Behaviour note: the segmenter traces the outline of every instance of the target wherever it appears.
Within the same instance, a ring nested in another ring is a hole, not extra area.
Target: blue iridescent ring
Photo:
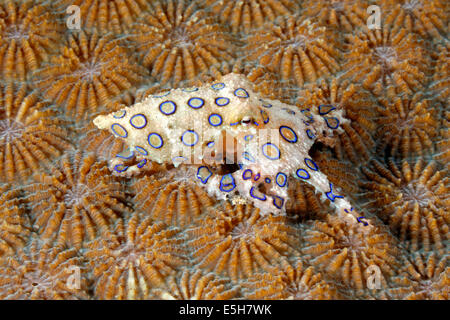
[[[187,146],[193,146],[197,144],[199,140],[199,137],[197,133],[193,130],[187,130],[182,134],[181,139],[182,143]],[[186,134],[193,134],[194,138],[194,142],[192,142],[190,143],[185,141],[186,138],[185,137]]]
[[[199,109],[200,108],[204,105],[205,101],[201,98],[197,97],[193,97],[188,100],[188,104],[191,108],[195,109]]]
[[[211,88],[215,90],[220,90],[224,88],[225,88],[225,84],[223,83],[216,83],[212,85]]]
[[[327,114],[332,111],[336,109],[333,105],[319,105],[318,107],[319,115],[323,115]]]
[[[229,192],[235,189],[236,185],[235,182],[235,180],[231,173],[223,176],[222,177],[220,182],[219,189],[224,192]],[[224,184],[224,179],[229,178],[227,177],[231,178],[231,183]]]
[[[314,171],[318,171],[318,169],[319,169],[317,165],[313,160],[309,158],[305,158],[304,161],[307,167]]]
[[[242,98],[248,98],[249,96],[248,92],[243,88],[238,88],[234,91],[234,95],[237,97]]]
[[[251,197],[262,201],[266,201],[267,197],[263,194],[261,195],[264,197],[260,198],[257,196],[253,194],[255,187],[252,187],[250,190],[250,195]]]
[[[307,136],[311,139],[315,139],[315,136],[313,132],[309,129],[307,129],[306,132]]]
[[[114,118],[118,119],[122,118],[126,115],[126,111],[125,110],[122,110],[115,112],[113,115]]]
[[[212,175],[212,174],[211,170],[207,167],[206,166],[202,166],[198,168],[197,174],[197,178],[204,184],[206,184],[208,180]],[[205,169],[208,173],[206,177],[202,177],[201,171],[204,171]]]
[[[253,174],[252,170],[248,169],[244,170],[244,171],[242,175],[243,179],[243,180],[247,180],[251,179]]]
[[[162,147],[163,145],[163,140],[161,136],[157,133],[150,133],[148,136],[148,141],[149,145],[156,149],[158,149]],[[154,139],[158,140],[157,143],[155,143],[150,140]]]
[[[208,120],[209,124],[215,127],[218,126],[220,126],[223,122],[221,115],[213,113],[208,118]]]
[[[273,196],[273,202],[274,206],[278,208],[278,209],[282,209],[284,203],[284,199],[281,197],[277,196]],[[277,202],[278,199],[281,203],[279,205]]]
[[[141,168],[148,162],[146,161],[148,160],[144,159],[142,161],[137,164],[138,169],[139,168]]]
[[[119,173],[126,171],[128,168],[129,167],[122,164],[117,164],[114,168],[115,171]]]
[[[337,129],[339,126],[340,122],[338,118],[334,117],[323,117],[327,125],[330,129]]]

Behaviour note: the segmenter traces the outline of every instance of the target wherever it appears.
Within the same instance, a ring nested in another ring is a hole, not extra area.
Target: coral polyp
[[[0,2],[0,75],[7,78],[25,80],[31,75],[31,72],[37,70],[41,63],[47,60],[50,53],[52,53],[57,47],[58,42],[61,41],[62,25],[56,21],[56,16],[50,9],[48,5],[29,0],[19,2],[10,0]]]
[[[342,68],[345,77],[352,79],[353,82],[360,82],[366,88],[378,95],[382,95],[386,87],[392,84],[402,89],[402,92],[411,94],[414,90],[422,88],[426,80],[426,76],[431,65],[430,57],[426,53],[424,41],[403,28],[393,28],[391,25],[383,24],[380,30],[376,30],[362,29],[345,36],[345,41]]]
[[[362,183],[368,203],[380,217],[386,221],[411,250],[423,249],[427,251],[433,248],[443,252],[450,237],[449,228],[450,218],[448,210],[449,205],[449,190],[448,171],[440,170],[435,162],[430,162],[420,159],[414,162],[404,160],[398,164],[391,160],[385,165],[374,160],[371,166],[363,169],[367,178]]]
[[[178,228],[168,226],[161,222],[155,222],[149,217],[144,217],[138,212],[134,212],[123,220],[117,220],[116,232],[112,240],[98,238],[88,244],[86,255],[95,280],[94,291],[97,299],[143,299],[148,298],[150,289],[155,286],[162,285],[167,276],[175,273],[177,267],[186,263],[186,250],[183,237]]]
[[[155,220],[159,220],[171,225],[185,226],[191,224],[194,220],[207,211],[210,207],[214,205],[215,201],[209,197],[206,191],[199,186],[192,182],[189,176],[185,177],[176,173],[172,172],[161,177],[156,176],[152,177],[145,176],[136,180],[133,184],[132,189],[135,194],[134,201],[138,209],[145,212]]]
[[[148,3],[151,1],[145,0],[77,0],[73,1],[63,0],[59,0],[54,3],[59,10],[65,10],[71,6],[78,6],[80,10],[80,21],[82,24],[83,29],[94,29],[103,34],[110,32],[118,34],[129,32],[134,21],[148,9]]]
[[[303,244],[302,252],[311,264],[315,266],[321,271],[336,279],[340,283],[347,287],[353,288],[359,295],[366,289],[372,289],[367,285],[370,275],[369,270],[375,268],[379,271],[381,284],[386,285],[386,279],[398,274],[404,256],[395,239],[383,226],[367,225],[360,224],[355,226],[349,225],[345,219],[339,219],[333,216],[328,216],[326,221],[313,221],[305,229],[303,233]]]
[[[15,183],[25,181],[32,174],[43,166],[49,166],[54,159],[61,155],[63,151],[70,148],[69,133],[67,121],[60,119],[47,101],[43,100],[36,90],[32,90],[25,84],[1,83],[0,88],[0,180]]]
[[[405,158],[413,156],[424,155],[432,153],[433,142],[438,134],[437,130],[438,124],[437,110],[433,107],[432,102],[424,97],[422,93],[417,93],[411,96],[401,96],[396,94],[389,89],[385,98],[379,99],[380,105],[377,109],[380,115],[377,119],[378,125],[378,129],[376,134],[379,142],[377,146],[378,154],[383,154],[389,157],[398,157]]]
[[[0,298],[10,300],[28,300],[32,299],[41,300],[75,300],[88,298],[88,283],[85,270],[82,264],[82,259],[75,249],[62,246],[54,245],[50,242],[45,243],[33,237],[30,244],[20,250],[14,255],[0,259],[0,272],[2,276],[0,280]]]

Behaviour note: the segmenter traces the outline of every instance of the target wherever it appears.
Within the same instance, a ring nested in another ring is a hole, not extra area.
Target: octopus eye
[[[242,124],[247,125],[251,123],[252,121],[253,120],[249,117],[244,117],[241,121]]]

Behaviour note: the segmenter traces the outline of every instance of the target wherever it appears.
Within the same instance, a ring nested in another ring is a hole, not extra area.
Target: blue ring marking
[[[277,172],[276,178],[275,180],[278,186],[282,187],[286,186],[287,182],[287,175],[281,172],[279,172],[278,174]],[[281,177],[283,178],[282,182],[279,182],[280,178]]]
[[[126,171],[128,168],[129,167],[122,164],[117,164],[116,166],[115,164],[114,170],[119,173]],[[120,167],[121,165],[122,169],[121,171],[118,167]]]
[[[248,92],[244,89],[242,88],[238,88],[234,91],[234,95],[237,97],[242,98],[248,98],[249,96]]]
[[[208,180],[212,175],[212,173],[210,169],[209,168],[205,166],[202,166],[198,168],[197,174],[197,178],[204,184],[206,184]],[[204,168],[208,171],[208,176],[206,178],[202,178],[200,174],[200,170]]]
[[[310,123],[302,119],[302,122],[307,126],[311,125],[310,124]]]
[[[350,212],[346,209],[343,210],[347,213],[348,213]],[[351,207],[350,211],[353,211],[353,207]]]
[[[207,147],[210,148],[212,148],[215,144],[215,142],[213,141],[211,141],[207,143]]]
[[[330,129],[337,129],[339,127],[340,123],[338,118],[334,117],[323,117],[327,125]],[[330,125],[330,120],[334,120],[335,122],[335,126]]]
[[[225,84],[223,83],[216,83],[212,85],[211,88],[215,90],[220,90],[224,88],[225,88]]]
[[[125,128],[121,125],[117,123],[113,123],[115,124],[112,124],[111,128],[114,133],[115,134],[120,137],[122,138],[126,138],[128,135],[128,133]],[[117,126],[122,129],[125,133],[123,136],[117,133],[115,129],[113,128],[116,126]]]
[[[365,219],[363,220],[367,219],[363,216],[361,216],[357,218],[357,220],[359,223],[363,223],[364,226],[366,226],[369,224],[367,222],[363,221],[360,220]]]
[[[166,96],[170,94],[170,90],[160,95],[154,95],[151,97],[157,98],[161,98]]]
[[[248,161],[253,162],[255,162],[255,160],[253,156],[249,153],[246,151],[245,150],[242,154],[242,158],[243,158]]]
[[[199,137],[197,133],[193,130],[187,130],[182,134],[181,139],[182,143],[187,146],[193,146],[197,144],[199,140]],[[195,141],[194,142],[190,144],[185,142],[184,139],[185,134],[187,134],[188,133],[193,133],[195,137]]]
[[[238,125],[240,122],[239,120],[238,122],[232,123],[230,123],[230,126]]]
[[[267,158],[271,160],[276,160],[280,158],[281,154],[279,148],[270,142],[263,145],[262,148],[263,155]],[[265,149],[270,145],[272,146],[276,149],[278,153],[278,155],[274,157],[270,157],[269,154],[268,156]]]
[[[246,135],[244,138],[245,141],[249,141],[255,136],[251,135]]]
[[[148,156],[148,151],[143,148],[139,146],[135,146],[135,150],[141,154],[146,156],[147,154]]]
[[[215,98],[215,104],[219,106],[220,107],[222,107],[228,105],[230,103],[230,99],[226,97],[219,97]]]
[[[283,108],[281,109],[287,112],[287,113],[291,115],[293,115],[297,114],[293,111],[287,108]]]
[[[269,121],[269,117],[266,111],[262,110],[261,108],[260,111],[264,124],[267,124]]]
[[[224,192],[229,192],[235,189],[236,187],[235,180],[231,173],[230,173],[223,176],[222,177],[220,182],[219,189]],[[227,176],[231,177],[231,183],[225,184],[223,184],[223,181]],[[232,186],[232,188],[228,190],[223,189],[226,188],[228,188],[228,186]]]
[[[318,169],[319,169],[317,165],[313,160],[309,158],[305,158],[304,161],[307,167],[314,171],[318,171]]]
[[[198,108],[204,107],[202,106],[206,103],[205,102],[202,98],[197,97],[193,97],[188,100],[188,104],[191,108],[196,109],[200,109]],[[195,106],[191,104],[195,103],[198,102],[201,104],[199,106]]]
[[[131,153],[128,157],[126,156],[120,155],[122,154],[117,154],[116,157],[124,159],[129,159],[133,158],[134,154],[134,151],[130,151]],[[128,151],[130,150],[125,150]]]
[[[259,126],[259,125],[256,121],[252,122],[257,126]]]
[[[271,108],[272,106],[272,104],[268,103],[270,104],[265,104],[265,103],[261,98],[258,100],[262,102],[262,106],[266,108]]]
[[[310,175],[308,171],[304,169],[297,169],[296,173],[297,177],[302,178],[300,179],[304,179],[306,180],[310,178]],[[304,175],[302,175],[298,172],[302,172],[306,174]]]
[[[250,196],[253,198],[257,199],[261,201],[266,201],[267,197],[263,194],[262,193],[263,197],[264,198],[260,198],[253,194],[253,192],[255,188],[256,187],[252,187],[250,190]]]
[[[153,133],[155,132],[148,134],[148,141],[149,145],[156,149],[158,149],[162,147],[163,145],[163,140],[161,136],[157,133]],[[156,136],[160,141],[159,145],[153,145],[150,140],[152,136]]]
[[[244,171],[242,175],[243,179],[243,180],[247,180],[251,179],[253,174],[252,170],[248,169],[244,170]]]
[[[333,193],[332,186],[333,188],[332,183],[329,183],[330,191],[326,193],[327,198],[333,202],[334,202],[336,198],[345,198],[342,196],[338,195],[334,195]]]
[[[260,177],[260,173],[259,173],[255,175],[254,180],[254,181],[258,181]]]
[[[284,199],[281,197],[277,196],[273,196],[273,202],[274,206],[278,208],[278,209],[282,209],[284,203]],[[277,202],[277,200],[280,200],[281,202],[281,203],[278,207]]]
[[[319,115],[323,115],[327,114],[332,111],[336,109],[333,105],[319,105],[318,107]]]
[[[185,92],[193,92],[198,91],[198,88],[183,88],[182,91]]]
[[[177,107],[175,103],[172,101],[168,100],[163,102],[159,105],[159,110],[165,115],[170,115],[174,113],[175,113]],[[163,105],[165,105],[166,104],[170,104],[172,107],[173,108],[172,111],[167,112],[167,113],[162,110]]]
[[[311,139],[315,139],[315,136],[310,129],[307,129],[306,132],[307,136]]]
[[[145,116],[146,115],[140,114],[137,114],[133,115],[130,119],[130,123],[133,127],[137,129],[141,129],[145,127],[147,124],[147,120]],[[142,117],[144,120],[144,124],[141,126],[137,126],[133,124],[133,119],[137,117]]]
[[[118,119],[122,118],[126,115],[126,111],[125,110],[122,110],[115,112],[113,115],[114,118]],[[116,115],[120,113],[121,113],[120,115]]]
[[[294,130],[292,128],[283,125],[279,127],[279,132],[282,137],[288,142],[292,143],[296,143],[298,141],[298,137]],[[283,129],[285,129],[289,131],[294,137],[295,138],[289,139],[283,134]]]
[[[144,159],[142,161],[137,164],[138,169],[139,168],[141,168],[148,162],[146,161],[148,160]]]
[[[244,167],[245,166],[241,163],[238,163],[239,168],[241,171]]]
[[[220,126],[223,122],[221,115],[213,113],[214,114],[211,114],[208,118],[208,120],[209,124],[215,127],[218,126]],[[217,118],[221,121],[217,124],[213,124],[212,122],[212,119],[210,118],[214,117],[212,118]]]
[[[271,179],[269,178],[265,178],[265,182],[268,184],[272,183],[271,182]]]

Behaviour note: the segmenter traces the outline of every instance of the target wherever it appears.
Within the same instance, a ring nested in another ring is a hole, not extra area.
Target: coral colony
[[[230,73],[218,81],[196,88],[175,89],[151,96],[140,102],[108,115],[98,117],[93,121],[99,129],[108,129],[117,137],[124,139],[129,147],[127,151],[119,155],[113,162],[114,170],[119,173],[133,174],[150,161],[173,164],[175,166],[193,164],[197,166],[196,182],[204,186],[210,195],[222,199],[232,199],[236,197],[250,201],[264,213],[285,213],[285,205],[288,198],[288,178],[291,176],[309,183],[331,201],[339,215],[350,217],[349,221],[361,221],[346,198],[338,193],[337,189],[320,170],[318,166],[308,153],[316,140],[331,143],[334,131],[339,131],[341,123],[349,122],[344,118],[342,110],[337,110],[333,105],[321,105],[300,111],[295,107],[276,100],[263,99],[253,91],[251,84],[244,75]],[[217,174],[217,166],[223,165],[238,164],[233,173]],[[129,166],[122,159],[129,160],[134,157],[138,160],[137,164]]]

